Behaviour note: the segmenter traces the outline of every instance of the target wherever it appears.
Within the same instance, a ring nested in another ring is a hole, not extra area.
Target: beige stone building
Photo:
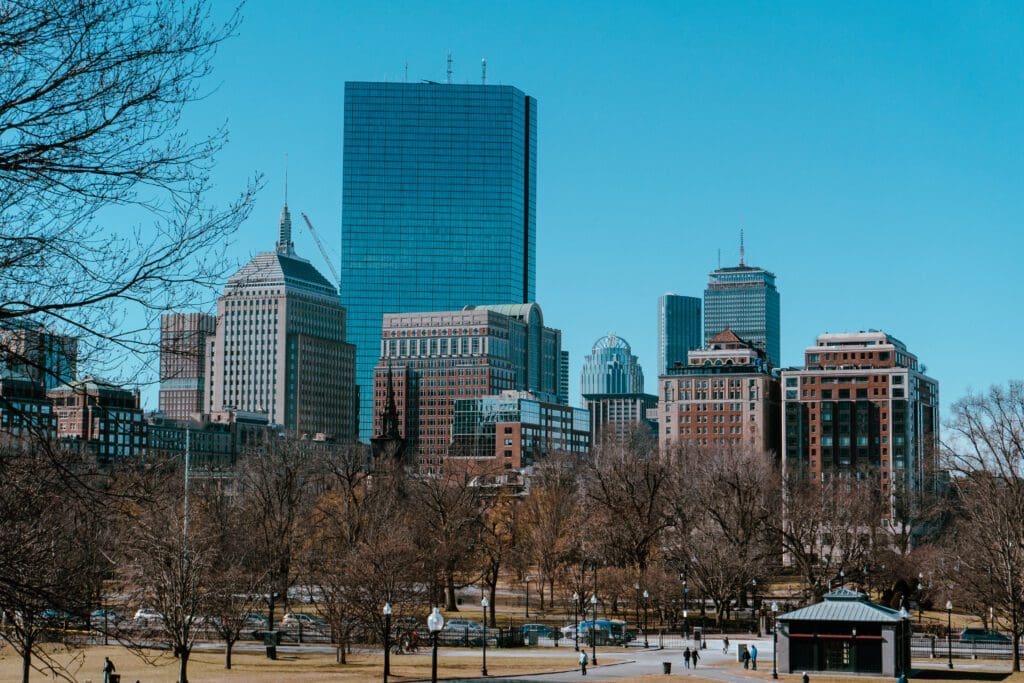
[[[260,253],[229,279],[222,296],[218,299],[216,332],[209,342],[206,355],[207,385],[204,412],[239,410],[266,414],[270,423],[302,436],[348,441],[356,438],[357,401],[354,375],[355,347],[346,341],[346,310],[340,304],[337,289],[308,261],[296,255],[291,236],[291,218],[286,204],[281,216],[279,237],[275,251]]]

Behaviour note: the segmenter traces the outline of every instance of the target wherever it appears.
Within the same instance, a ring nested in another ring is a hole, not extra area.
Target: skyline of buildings
[[[536,229],[537,101],[513,86],[346,81],[344,111],[342,210],[341,300],[349,315],[349,341],[356,346],[356,381],[360,388],[360,437],[365,440],[373,434],[373,383],[384,314],[458,310],[467,305],[521,304],[536,301]]]
[[[399,429],[405,441],[405,450],[423,472],[430,474],[439,472],[451,444],[454,403],[459,399],[473,399],[496,395],[507,390],[528,391],[544,403],[557,403],[560,375],[558,366],[561,356],[561,332],[546,326],[540,306],[535,303],[514,305],[467,306],[460,310],[398,313],[385,314],[373,384],[373,435],[382,434],[390,396],[394,397]]]

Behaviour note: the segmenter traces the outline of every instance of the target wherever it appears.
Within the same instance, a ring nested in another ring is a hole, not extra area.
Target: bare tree
[[[207,286],[219,282],[227,265],[218,250],[248,212],[253,186],[245,187],[236,203],[223,209],[211,209],[205,200],[213,158],[225,139],[223,130],[195,139],[179,129],[183,108],[200,97],[218,44],[232,33],[239,22],[237,13],[224,24],[212,22],[205,1],[177,3],[160,0],[85,0],[68,4],[30,0],[5,4],[0,12],[0,249],[0,325],[27,321],[82,338],[80,345],[107,349],[112,343],[130,352],[150,351],[152,322],[162,309],[196,302]],[[123,367],[123,355],[87,353],[94,367],[106,361],[110,371]],[[123,226],[125,215],[139,227]]]
[[[5,614],[9,628],[0,629],[0,636],[22,657],[22,680],[27,682],[33,666],[57,677],[68,677],[68,670],[40,646],[43,639],[65,627],[86,624],[96,587],[107,564],[101,555],[107,542],[106,525],[91,507],[92,491],[104,488],[108,477],[95,471],[80,453],[56,449],[47,444],[25,439],[0,443],[0,516],[4,521],[0,542],[0,608]],[[53,466],[55,459],[59,459],[60,468]]]
[[[435,562],[430,574],[441,577],[447,611],[458,611],[455,591],[465,573],[473,567],[474,555],[478,549],[482,529],[481,498],[479,490],[468,482],[460,473],[446,470],[442,475],[418,479],[412,482],[410,506],[417,510],[416,523],[417,538],[424,555]]]
[[[881,522],[880,486],[872,476],[861,479],[853,473],[844,477],[832,477],[822,482],[784,479],[780,487],[784,500],[784,513],[776,518],[774,533],[781,541],[783,551],[801,575],[810,596],[817,601],[826,593],[832,580],[847,567],[858,568],[869,562],[871,555],[871,540]]]
[[[520,559],[522,565],[535,564],[540,572],[542,581],[547,580],[553,602],[554,598],[553,583],[561,568],[577,556],[580,542],[578,521],[579,511],[579,481],[581,461],[577,456],[570,454],[553,454],[536,465],[529,493],[525,501],[523,528],[520,538],[523,546]],[[495,604],[492,595],[491,604]]]
[[[249,525],[254,561],[265,570],[268,619],[271,629],[275,619],[274,614],[279,598],[287,604],[289,588],[295,585],[299,574],[299,566],[295,561],[308,537],[301,531],[309,516],[316,497],[325,484],[320,465],[322,461],[322,446],[287,435],[254,446],[240,456],[236,482]]]
[[[215,537],[207,532],[208,527],[197,519],[202,507],[187,508],[184,503],[184,472],[179,461],[161,463],[144,471],[131,472],[129,481],[138,491],[136,501],[127,507],[122,524],[126,532],[120,548],[122,555],[120,563],[127,586],[133,587],[134,601],[155,611],[160,617],[126,641],[134,652],[147,661],[154,661],[148,649],[153,639],[166,640],[179,663],[178,683],[188,683],[188,664],[194,643],[204,624],[202,618],[207,612],[213,566],[217,550]],[[191,492],[194,500],[202,489]]]
[[[588,521],[600,527],[602,533],[594,538],[603,541],[603,557],[609,563],[635,567],[640,576],[644,574],[662,533],[673,524],[669,500],[671,467],[667,461],[659,457],[656,442],[651,435],[641,438],[607,441],[592,452],[592,466],[585,471],[584,491],[590,511]]]
[[[954,404],[948,428],[952,432],[943,449],[946,463],[954,475],[952,479],[958,508],[949,545],[956,560],[955,568],[948,572],[948,580],[974,604],[988,604],[1011,631],[1013,643],[1013,671],[1021,671],[1020,639],[1024,634],[1024,518],[1021,514],[1024,504],[1024,382],[1010,382],[1007,387],[993,386],[986,393],[969,394]]]

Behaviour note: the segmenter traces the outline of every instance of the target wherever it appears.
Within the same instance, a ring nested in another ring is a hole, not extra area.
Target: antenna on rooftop
[[[717,251],[717,268],[721,270],[721,250],[720,247]]]
[[[745,254],[744,243],[744,232],[742,228],[740,230],[740,256],[739,263],[740,267],[744,267],[744,258]]]
[[[284,205],[287,206],[288,200],[288,154],[286,151],[285,155],[284,192]]]
[[[485,57],[481,61],[481,72],[482,84],[486,86],[487,76],[487,61]]]
[[[451,50],[449,50],[447,56],[447,84],[452,84],[453,70],[453,58]]]

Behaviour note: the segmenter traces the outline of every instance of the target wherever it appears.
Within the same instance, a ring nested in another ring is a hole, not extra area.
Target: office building
[[[915,355],[899,340],[883,331],[819,334],[814,345],[805,349],[805,369],[784,370],[781,374],[784,394],[783,467],[787,476],[819,481],[835,477],[877,477],[887,501],[899,492],[920,492],[934,486],[937,469],[939,426],[939,390],[937,381],[924,374]]]
[[[230,278],[217,304],[217,331],[207,344],[205,414],[231,410],[266,414],[270,423],[298,435],[340,441],[355,440],[357,400],[354,382],[354,347],[346,341],[346,310],[339,304],[337,289],[308,261],[296,255],[291,236],[291,217],[286,204],[282,212],[276,250],[258,254]]]
[[[463,310],[385,314],[379,347],[379,361],[375,371],[373,400],[374,435],[384,434],[390,403],[394,400],[399,433],[404,440],[407,457],[414,460],[425,473],[439,472],[451,441],[454,402],[460,399],[474,399],[508,390],[530,391],[541,402],[557,404],[561,337],[559,331],[545,326],[540,306],[531,303],[518,305],[467,306]]]
[[[202,412],[205,393],[206,350],[210,339],[216,332],[216,317],[208,314],[171,312],[161,315],[159,411],[168,419],[186,419],[194,414]]]
[[[581,391],[582,395],[593,394],[628,394],[643,393],[644,383],[643,371],[636,356],[632,354],[630,345],[627,341],[613,334],[610,334],[597,340],[592,347],[592,352],[585,357],[581,373]]]
[[[632,354],[630,344],[612,333],[595,341],[590,354],[585,357],[581,373],[581,391],[584,404],[591,416],[591,426],[594,443],[600,443],[610,437],[621,438],[638,425],[653,429],[653,424],[647,418],[647,410],[656,404],[656,396],[643,393],[644,385],[643,371],[636,356]]]
[[[58,439],[69,445],[85,448],[101,462],[105,463],[120,459],[142,457],[147,452],[146,431],[138,390],[130,390],[101,379],[89,376],[54,388],[46,393],[56,415]]]
[[[688,351],[701,348],[703,342],[701,319],[701,300],[697,297],[682,296],[674,294],[666,294],[658,298],[657,317],[657,333],[658,375],[664,374],[677,364],[686,365]]]
[[[677,445],[732,448],[750,448],[777,456],[780,447],[779,430],[781,404],[778,379],[773,376],[764,350],[742,339],[731,330],[727,329],[712,338],[705,348],[689,352],[686,366],[675,366],[659,378],[658,422],[659,444],[664,454]]]
[[[774,274],[761,268],[746,265],[741,241],[740,262],[736,267],[719,268],[709,274],[709,280],[704,297],[704,337],[706,345],[716,335],[729,328],[742,339],[764,349],[772,366],[778,367],[781,361],[780,332],[780,302]]]
[[[6,368],[0,368],[0,431],[8,435],[19,437],[31,437],[50,440],[56,436],[56,420],[51,401],[47,397],[42,385],[25,373]]]
[[[561,350],[561,359],[559,369],[558,398],[558,402],[567,405],[571,404],[569,395],[570,389],[570,358],[568,350]]]
[[[649,416],[649,412],[657,408],[657,397],[651,394],[636,393],[623,394],[583,394],[584,404],[591,417],[591,431],[595,444],[600,444],[610,439],[621,442],[638,429],[651,434],[656,431],[656,424]]]
[[[373,433],[373,380],[384,314],[423,311],[453,311],[472,304],[519,304],[535,301],[537,101],[514,87],[502,85],[349,82],[345,84],[341,296],[349,317],[349,340],[357,346],[357,381],[361,390],[360,437],[367,440]]]
[[[0,330],[0,354],[4,366],[17,375],[27,377],[41,387],[44,392],[75,379],[78,359],[78,337],[61,334],[29,321],[16,320],[5,323],[5,328]]]
[[[460,466],[467,474],[478,475],[525,468],[554,453],[587,454],[590,449],[590,418],[586,410],[540,400],[530,392],[504,391],[497,395],[455,400],[451,441],[446,466]]]
[[[151,459],[182,458],[188,448],[191,470],[197,472],[230,472],[241,454],[248,448],[256,447],[267,439],[280,437],[278,431],[270,427],[265,414],[230,410],[208,414],[194,415],[185,419],[171,419],[160,413],[147,415],[146,420],[148,454]]]

